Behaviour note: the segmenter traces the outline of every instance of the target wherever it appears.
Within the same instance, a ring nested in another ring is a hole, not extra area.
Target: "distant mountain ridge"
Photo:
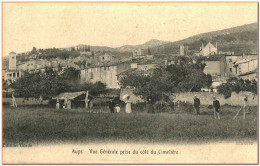
[[[150,40],[142,44],[136,45],[126,45],[118,47],[112,48],[114,47],[100,46],[91,46],[90,44],[90,48],[93,51],[101,51],[118,52],[133,52],[134,50],[141,49],[147,49],[147,48],[159,46],[170,42],[158,40],[157,39],[153,39],[151,40]],[[80,44],[76,46],[72,46],[72,47],[83,46],[89,46],[89,45],[81,44]],[[68,47],[66,48],[71,48],[69,47]]]
[[[169,43],[168,41],[163,41],[155,39],[153,39],[149,41],[144,43],[145,44],[135,45],[125,45],[120,47],[114,48],[117,50],[121,52],[131,52],[137,49],[147,49],[151,47],[154,47]]]
[[[253,24],[248,24],[231,28],[210,32],[195,35],[185,39],[173,42],[164,41],[153,39],[142,44],[136,45],[126,45],[119,47],[114,48],[105,46],[92,46],[81,44],[76,46],[89,46],[91,51],[97,52],[97,56],[102,54],[107,53],[114,55],[123,59],[131,57],[133,51],[139,49],[145,49],[150,48],[152,54],[156,55],[163,54],[174,54],[179,53],[180,49],[180,45],[185,45],[189,47],[189,52],[192,56],[193,53],[199,52],[200,47],[203,43],[205,46],[209,41],[213,44],[217,43],[219,51],[228,51],[238,53],[243,53],[241,52],[250,53],[257,53],[257,27],[258,29],[257,23],[251,23]],[[8,57],[4,56],[3,58],[4,62],[3,63],[5,67],[8,62]],[[71,47],[76,47],[75,45]],[[66,48],[71,48],[70,46]]]
[[[192,36],[188,38],[181,40],[173,42],[171,42],[158,46],[151,48],[153,54],[163,54],[178,53],[179,51],[179,46],[182,45],[186,45],[188,46],[191,53],[198,52],[200,47],[203,43],[204,45],[210,41],[210,42],[215,44],[217,41],[218,45],[218,50],[225,51],[229,51],[237,53],[244,49],[247,49],[247,52],[254,53],[258,52],[257,51],[257,23],[251,23],[253,24],[248,24],[222,30],[204,33]]]
[[[179,45],[187,45],[191,54],[195,52],[198,52],[202,42],[205,46],[209,41],[214,44],[217,42],[218,44],[218,49],[222,51],[229,51],[237,53],[242,49],[247,49],[247,52],[257,52],[257,23],[252,23],[226,29],[199,34],[189,37],[185,39],[172,42],[153,39],[142,44],[136,45],[126,45],[119,47],[114,48],[105,46],[90,46],[91,51],[97,51],[115,53],[115,52],[122,53],[127,52],[129,53],[139,49],[145,49],[150,48],[153,54],[172,54],[179,53]]]

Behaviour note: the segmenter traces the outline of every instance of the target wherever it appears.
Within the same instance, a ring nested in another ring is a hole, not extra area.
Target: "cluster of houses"
[[[206,74],[211,74],[213,79],[212,87],[216,90],[216,87],[227,80],[228,78],[232,77],[236,77],[244,79],[255,80],[257,80],[257,70],[258,66],[257,62],[257,54],[247,54],[243,53],[239,54],[234,54],[234,52],[221,52],[219,53],[216,47],[215,47],[210,43],[206,46],[207,51],[205,51],[205,46],[202,53],[200,54],[206,57],[204,61],[206,65],[204,72]],[[213,56],[208,56],[210,55],[215,55]],[[207,52],[207,54],[204,53]]]
[[[36,70],[44,71],[45,67],[50,67],[54,69],[62,68],[73,67],[80,70],[81,81],[90,82],[94,83],[100,81],[106,84],[108,89],[120,89],[119,80],[120,78],[128,73],[138,73],[149,74],[149,72],[155,68],[161,67],[162,65],[155,62],[155,56],[149,54],[143,49],[133,51],[133,55],[131,60],[120,62],[115,60],[114,56],[107,54],[100,55],[95,59],[95,63],[91,63],[90,65],[78,66],[71,60],[55,60],[49,61],[41,59],[29,61],[17,64],[16,61],[16,53],[12,52],[9,55],[9,65],[8,69],[3,69],[3,79],[10,82],[14,82],[17,78],[22,77],[24,71],[38,71]],[[204,61],[206,65],[204,70],[205,74],[211,74],[213,79],[212,89],[215,89],[228,78],[236,76],[237,77],[250,80],[257,79],[257,54],[235,54],[232,52],[218,52],[217,43],[214,45],[209,42],[206,46],[202,45],[200,48],[200,52],[196,54],[205,57]],[[188,51],[188,46],[180,46],[180,52],[178,56],[185,56]],[[166,59],[164,65],[176,64],[176,63],[173,57]],[[80,50],[88,52],[89,48],[86,46],[79,46],[74,50]]]

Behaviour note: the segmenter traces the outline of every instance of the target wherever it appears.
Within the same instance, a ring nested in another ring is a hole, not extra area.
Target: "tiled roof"
[[[97,64],[85,67],[88,68],[92,68],[101,67],[116,66],[123,63],[130,63],[130,61],[125,61],[121,62],[109,62]]]
[[[257,58],[254,58],[250,59],[243,59],[235,62],[235,65],[248,62],[250,61],[257,60]]]
[[[116,75],[125,75],[131,73],[132,73],[138,70],[137,68],[132,68],[130,69],[129,69],[118,74]]]
[[[132,68],[130,69],[129,69],[125,71],[118,74],[117,75],[117,76],[122,75],[131,74],[129,73],[143,74],[148,74],[152,72],[155,68],[153,68],[146,70],[139,70],[136,68]]]
[[[56,98],[61,99],[65,99],[67,96],[67,99],[73,99],[83,94],[87,94],[86,93],[85,91],[80,91],[82,92],[67,92],[61,93],[55,97],[51,98],[54,99],[58,99]],[[92,99],[94,97],[89,94],[89,95]]]

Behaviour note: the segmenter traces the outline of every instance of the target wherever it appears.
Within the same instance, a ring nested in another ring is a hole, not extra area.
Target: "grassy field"
[[[134,110],[132,114],[126,114],[122,111],[113,115],[108,113],[108,108],[103,109],[100,114],[97,108],[96,113],[85,112],[83,109],[73,110],[57,110],[50,108],[22,107],[16,109],[8,107],[4,107],[3,112],[3,143],[13,143],[26,142],[35,144],[56,143],[76,142],[80,143],[91,142],[121,141],[126,142],[146,142],[197,143],[205,143],[213,141],[226,141],[245,140],[256,141],[257,137],[257,107],[251,107],[251,111],[247,116],[246,120],[243,120],[241,114],[234,120],[232,120],[237,110],[241,107],[223,106],[221,110],[221,120],[215,120],[212,111],[203,106],[201,115],[195,115],[189,110],[179,110],[173,113],[147,114],[146,112]]]

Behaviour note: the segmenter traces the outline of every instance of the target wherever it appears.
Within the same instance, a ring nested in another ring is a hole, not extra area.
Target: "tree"
[[[25,72],[23,77],[20,78],[15,82],[10,85],[11,88],[15,89],[15,93],[16,93],[20,96],[27,98],[31,97],[38,98],[41,96],[45,99],[50,99],[50,98],[59,94],[63,92],[70,92],[85,91],[89,90],[92,95],[97,95],[106,91],[106,85],[100,82],[94,83],[96,84],[90,83],[80,83],[79,78],[80,72],[74,68],[67,68],[61,71],[56,71],[50,68],[45,68],[45,72],[40,72],[40,71],[32,73],[26,72]]]
[[[205,75],[203,72],[204,65],[200,64],[194,64],[182,63],[179,65],[172,65],[165,68],[158,68],[153,70],[149,75],[137,73],[130,73],[122,77],[119,81],[121,86],[125,87],[129,86],[134,88],[134,94],[142,96],[144,98],[151,96],[155,102],[163,98],[163,94],[170,93],[179,92],[196,91],[200,91],[202,87],[210,86],[212,82],[212,79],[210,75]]]
[[[30,52],[33,54],[37,54],[37,50],[36,47],[33,47],[32,51]]]
[[[231,77],[233,78],[228,79],[226,83],[221,84],[218,88],[218,92],[219,94],[223,94],[225,98],[227,98],[231,97],[232,92],[240,93],[238,92],[242,91],[246,91],[251,92],[256,95],[257,93],[257,81],[255,80],[251,80],[253,81],[247,80],[239,79],[236,77]]]
[[[209,74],[207,74],[206,77],[205,86],[209,89],[212,84],[212,76]]]
[[[31,97],[38,98],[41,96],[46,99],[48,99],[62,92],[75,90],[74,89],[74,88],[79,77],[79,71],[77,71],[73,68],[68,68],[61,72],[57,71],[52,70],[54,69],[49,68],[45,68],[45,72],[42,72],[38,71],[33,73],[25,72],[23,77],[20,78],[15,82],[10,85],[11,88],[15,89],[15,92],[21,96],[27,98]]]
[[[93,83],[86,82],[88,83],[84,82],[86,83],[80,83],[78,87],[79,87],[78,90],[79,91],[89,91],[90,94],[94,96],[97,96],[98,95],[106,92],[106,84],[103,83],[99,81],[93,84]]]

